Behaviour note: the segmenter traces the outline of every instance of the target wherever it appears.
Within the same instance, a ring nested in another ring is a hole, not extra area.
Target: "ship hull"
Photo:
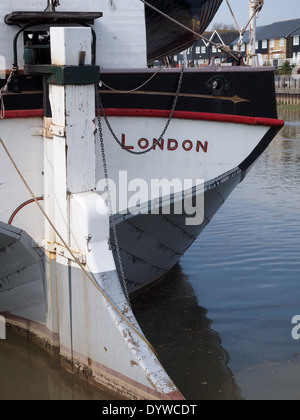
[[[73,0],[71,12],[66,10],[68,4],[60,6],[59,10],[44,11],[44,0],[35,0],[13,11],[11,2],[1,9],[4,18],[0,26],[5,41],[2,50],[0,85],[1,106],[0,133],[0,301],[1,334],[6,324],[34,341],[60,359],[61,365],[90,382],[126,399],[150,399],[171,400],[184,398],[157,358],[155,350],[144,334],[136,319],[130,304],[130,295],[140,293],[162,279],[180,259],[197,238],[283,125],[277,118],[273,69],[237,65],[230,68],[215,65],[212,59],[210,66],[199,69],[181,69],[147,68],[145,5],[138,0],[104,1],[102,11],[91,12],[95,4]],[[171,0],[172,15],[201,32],[217,11],[222,0]],[[186,45],[185,33],[182,38],[176,25],[176,47],[171,37],[164,37],[160,46],[152,36],[153,56]],[[157,25],[157,15],[151,23],[146,9],[147,25]],[[153,1],[156,5],[165,7],[165,2]],[[166,26],[158,23],[159,31]]]
[[[241,180],[243,172],[237,168],[212,183],[207,183],[196,198],[197,201],[204,201],[204,213],[201,217],[202,223],[190,227],[186,223],[191,216],[185,213],[176,215],[167,213],[160,207],[154,212],[166,214],[138,214],[114,215],[122,263],[126,276],[126,280],[129,293],[133,295],[140,293],[164,278],[167,273],[173,268],[201,233]],[[25,231],[16,228],[6,223],[0,222],[0,229],[0,312],[8,319],[27,319],[41,325],[46,324],[47,316],[47,283],[45,277],[45,265],[49,265],[49,253],[39,246],[36,239],[29,236]],[[112,232],[111,239],[116,262],[118,261]],[[170,207],[175,206],[171,196]],[[176,202],[184,208],[184,202]],[[19,214],[16,218],[21,222],[22,218]],[[34,210],[33,202],[29,207]]]
[[[107,71],[101,74],[102,86],[99,90],[102,106],[96,111],[102,115],[95,119],[94,86],[47,86],[40,77],[20,75],[23,90],[5,95],[5,119],[1,121],[1,150],[0,185],[0,313],[12,327],[25,333],[53,354],[59,356],[68,369],[79,372],[83,377],[127,398],[183,399],[181,395],[159,363],[136,321],[122,288],[123,271],[127,290],[130,295],[140,293],[162,279],[180,259],[197,238],[283,125],[277,118],[273,79],[271,71],[223,70],[213,67],[200,71],[187,71],[182,74],[181,70]],[[29,191],[28,185],[48,217],[47,221]],[[260,94],[254,89],[256,80],[260,80]],[[112,210],[113,218],[109,219],[108,209]],[[269,98],[267,104],[260,96]]]
[[[194,226],[187,226],[187,221],[190,216],[184,213],[179,215],[171,214],[150,214],[122,217],[116,217],[117,233],[123,267],[126,274],[126,281],[129,293],[136,295],[141,293],[158,282],[163,280],[169,271],[176,265],[212,219],[214,215],[224,203],[227,198],[239,183],[242,177],[242,171],[237,169],[206,185],[204,191],[194,196],[195,201],[204,201],[204,216],[202,222]],[[184,207],[184,202],[181,202],[179,207]],[[116,255],[116,247],[113,251]]]
[[[104,138],[105,162],[117,199],[113,210],[122,261],[129,292],[134,293],[143,290],[165,276],[193,243],[263,151],[264,151],[283,125],[277,118],[273,71],[245,67],[229,68],[211,66],[205,69],[185,70],[175,109],[165,136],[160,136],[169,118],[181,73],[180,69],[130,71],[120,70],[107,70],[101,74],[102,86],[99,91],[105,115],[99,119]],[[2,136],[9,139],[9,148],[15,151],[15,157],[23,174],[42,203],[45,183],[43,168],[48,159],[43,148],[42,137],[43,117],[51,118],[51,109],[41,78],[28,79],[24,76],[23,83],[27,89],[22,93],[10,94],[5,97],[6,117],[2,123]],[[1,207],[1,222],[23,230],[38,244],[44,236],[46,223],[36,206],[31,200],[9,161],[6,157],[1,168],[1,202],[6,204]],[[193,201],[203,202],[202,219],[193,224],[192,218],[184,213],[185,180],[194,185],[198,183],[203,188],[192,190]],[[96,189],[100,196],[104,193],[103,153],[97,139]],[[159,190],[150,191],[153,181],[168,180],[170,187],[174,180],[181,182],[175,200],[171,189],[166,196]],[[174,199],[183,212],[174,215]],[[138,180],[144,184],[146,190],[138,194]],[[132,89],[145,80],[147,84],[141,89]],[[115,242],[111,233],[111,240],[117,261]],[[120,191],[126,189],[126,196],[120,199]],[[262,101],[261,97],[268,97],[268,101]],[[148,153],[144,153],[149,148],[153,149]]]

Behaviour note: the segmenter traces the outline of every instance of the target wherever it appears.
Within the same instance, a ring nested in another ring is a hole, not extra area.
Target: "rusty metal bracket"
[[[42,240],[38,241],[33,241],[32,243],[32,247],[35,248],[43,248],[50,254],[54,254],[70,260],[74,262],[80,262],[80,264],[85,265],[86,265],[86,254],[77,250],[75,250],[72,248],[67,249],[66,247],[57,243],[51,243],[45,241],[45,240]],[[76,257],[77,261],[74,259],[73,255]]]

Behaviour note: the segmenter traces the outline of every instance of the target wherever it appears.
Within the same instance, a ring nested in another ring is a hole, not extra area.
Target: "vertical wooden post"
[[[63,240],[48,229],[49,237],[46,242],[53,241],[52,247],[54,252],[49,254],[49,270],[53,271],[48,275],[49,287],[55,296],[48,292],[49,324],[58,329],[60,356],[70,370],[75,367],[76,372],[82,372],[86,379],[98,382],[107,388],[129,398],[184,399],[157,359],[151,347],[145,338],[124,295],[117,272],[109,240],[110,232],[109,213],[105,201],[96,192],[95,97],[94,84],[83,84],[65,85],[51,84],[49,91],[52,113],[52,126],[53,140],[47,140],[45,156],[48,160],[45,168],[48,172],[45,198],[47,207],[52,213],[52,219]],[[89,28],[69,28],[51,28],[51,44],[52,64],[58,66],[70,65],[75,66],[82,65],[82,56],[86,57],[85,65],[91,64],[91,33]],[[69,246],[76,252],[80,253],[84,260],[84,267],[79,265],[69,253]],[[57,327],[55,323],[55,312],[57,316]]]
[[[50,84],[49,91],[52,114],[52,124],[50,128],[53,134],[53,140],[47,139],[47,163],[48,169],[46,175],[48,190],[46,194],[45,206],[49,211],[57,229],[68,246],[72,246],[72,238],[70,216],[70,198],[72,194],[80,193],[95,190],[96,184],[95,139],[95,115],[94,86],[85,84],[79,85],[62,85]],[[54,289],[54,278],[59,279],[56,286],[57,298],[59,308],[58,319],[61,351],[66,358],[72,358],[73,343],[72,330],[71,278],[70,261],[62,255],[48,252],[50,274],[49,278]],[[69,28],[57,27],[51,29],[51,51],[52,65],[60,66],[85,64],[91,65],[91,30],[87,28]],[[63,246],[62,241],[48,227],[46,242]],[[51,322],[56,322],[53,312]],[[85,60],[83,64],[82,56]]]

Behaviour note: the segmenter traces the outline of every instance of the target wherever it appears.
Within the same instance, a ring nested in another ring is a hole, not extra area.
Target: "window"
[[[200,47],[196,47],[196,54],[200,54]]]
[[[259,48],[259,44],[257,40],[255,44],[255,49],[257,50]]]
[[[201,47],[201,53],[204,54],[206,53],[206,47],[204,46],[205,47]]]
[[[270,47],[273,48],[275,47],[275,39],[270,39]]]
[[[241,51],[244,52],[246,51],[246,45],[244,42],[241,46]]]
[[[280,47],[283,47],[285,44],[285,38],[283,37],[281,38],[280,39],[280,44],[279,42]]]
[[[300,36],[294,36],[293,39],[293,45],[297,46],[298,45],[300,44]]]
[[[268,42],[265,38],[262,42],[262,47],[263,49],[267,49],[268,47]]]

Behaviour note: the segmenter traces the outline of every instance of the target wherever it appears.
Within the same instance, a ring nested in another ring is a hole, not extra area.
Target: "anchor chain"
[[[112,202],[109,185],[109,178],[107,164],[105,149],[103,132],[100,113],[99,112],[99,97],[98,86],[96,83],[95,87],[96,101],[96,106],[98,117],[98,125],[100,145],[101,150],[103,167],[105,180],[108,199],[108,204],[111,226],[116,249],[116,253],[120,272],[123,290],[128,304],[130,304],[130,300],[122,261],[121,256],[120,248],[117,234],[116,225],[114,218]]]
[[[101,120],[101,112],[109,131],[114,139],[121,148],[127,152],[136,155],[143,155],[148,153],[154,149],[156,145],[155,142],[152,147],[151,147],[146,150],[140,152],[136,152],[129,149],[125,149],[112,128],[105,111],[97,85],[96,86],[96,108],[98,117],[98,121]],[[182,67],[177,88],[173,104],[171,109],[170,114],[162,133],[158,139],[158,143],[160,143],[168,129],[169,126],[173,118],[174,113],[176,108],[182,85],[184,72],[184,67]]]
[[[103,130],[101,119],[101,112],[109,130],[115,140],[123,150],[136,155],[143,155],[153,150],[155,146],[155,144],[150,148],[141,152],[134,152],[124,148],[112,128],[105,112],[104,107],[99,92],[99,88],[97,84],[95,84],[95,92],[96,108],[98,125],[100,145],[102,157],[102,161],[107,194],[111,225],[113,237],[115,243],[116,253],[123,288],[128,304],[130,301],[121,254],[113,211],[112,200],[109,185],[109,179],[107,162],[105,149]],[[158,141],[160,142],[164,136],[170,124],[174,114],[178,100],[182,85],[184,70],[184,66],[181,71],[174,101],[168,120]]]

